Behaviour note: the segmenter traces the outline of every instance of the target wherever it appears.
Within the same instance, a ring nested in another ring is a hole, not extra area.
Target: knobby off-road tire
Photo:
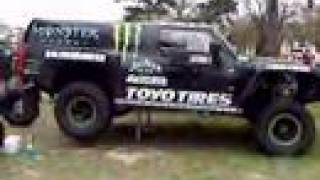
[[[26,127],[32,124],[34,121],[39,115],[39,102],[40,98],[39,91],[38,89],[30,89],[28,90],[27,90],[21,94],[21,97],[15,98],[9,103],[10,104],[10,109],[6,112],[4,114],[5,119],[7,120],[10,125],[15,126],[22,127]]]
[[[315,127],[313,119],[310,113],[300,104],[296,102],[285,100],[279,100],[273,102],[262,111],[257,120],[255,124],[255,132],[258,143],[263,151],[269,154],[274,155],[295,155],[304,153],[308,149],[309,149],[314,142],[315,134]]]
[[[92,83],[88,82],[73,82],[61,90],[56,101],[55,106],[55,115],[59,126],[62,131],[66,134],[74,138],[80,142],[90,142],[96,140],[102,134],[109,125],[111,121],[111,114],[112,116],[110,99],[99,87]]]

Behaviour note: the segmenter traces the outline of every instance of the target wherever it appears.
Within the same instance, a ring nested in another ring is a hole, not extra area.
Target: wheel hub
[[[299,141],[302,135],[302,126],[299,120],[294,116],[290,114],[282,114],[277,116],[272,120],[268,129],[268,132],[269,136],[273,142],[277,144],[286,146],[288,145],[292,145]]]
[[[93,101],[89,98],[82,96],[80,97],[76,97],[70,101],[70,102],[67,107],[67,112],[68,118],[72,124],[73,124],[79,127],[85,127],[90,125],[95,121],[96,117],[96,109]]]

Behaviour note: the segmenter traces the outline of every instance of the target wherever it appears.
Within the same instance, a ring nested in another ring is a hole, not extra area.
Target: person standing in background
[[[314,56],[311,52],[310,49],[307,49],[303,54],[302,61],[303,59],[303,64],[310,66],[310,67],[314,67]]]

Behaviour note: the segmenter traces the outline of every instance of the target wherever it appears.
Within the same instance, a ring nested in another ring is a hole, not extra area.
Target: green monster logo
[[[137,23],[123,23],[115,25],[115,49],[118,51],[123,53],[123,58],[126,58],[128,52],[133,52],[137,54],[138,54],[139,45],[140,43],[141,25]]]

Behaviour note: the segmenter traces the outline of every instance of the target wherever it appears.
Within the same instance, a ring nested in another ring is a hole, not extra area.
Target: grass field
[[[216,180],[271,180],[275,179],[286,180],[315,180],[320,179],[320,138],[317,134],[315,146],[307,155],[293,157],[272,157],[264,155],[256,150],[250,127],[244,120],[228,117],[211,117],[201,118],[193,113],[176,113],[172,114],[158,113],[153,114],[155,120],[153,125],[143,137],[142,141],[138,142],[133,138],[135,117],[134,113],[118,120],[117,124],[96,144],[81,146],[63,135],[56,126],[52,113],[52,107],[46,101],[42,105],[41,115],[32,128],[23,130],[9,129],[9,134],[19,134],[29,137],[33,134],[36,148],[39,154],[35,156],[24,153],[12,156],[1,154],[0,159],[0,180],[40,179],[49,180],[86,180],[90,179],[95,180],[174,180]],[[316,118],[317,129],[320,129],[320,104],[314,104],[309,107]]]

